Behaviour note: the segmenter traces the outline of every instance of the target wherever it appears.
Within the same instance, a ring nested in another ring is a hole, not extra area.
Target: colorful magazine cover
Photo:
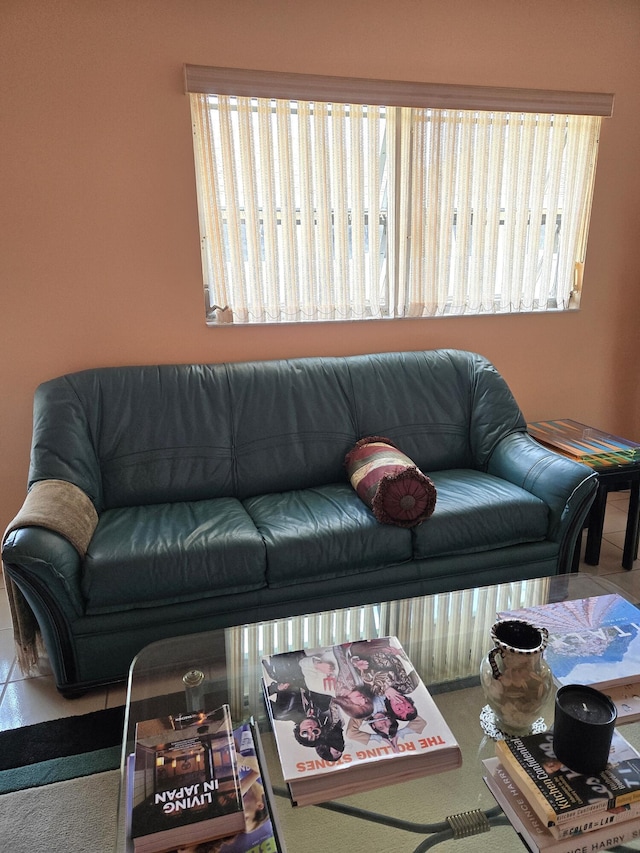
[[[640,681],[640,610],[617,593],[545,604],[497,613],[499,619],[522,619],[538,627],[548,628],[549,637],[544,656],[557,682],[562,685],[573,683],[586,684],[600,688]]]
[[[394,782],[394,774],[417,776],[459,766],[461,760],[460,749],[453,734],[396,637],[387,637],[273,655],[263,660],[263,687],[285,780],[289,785],[292,797],[298,804],[321,801],[327,792],[334,796]]]

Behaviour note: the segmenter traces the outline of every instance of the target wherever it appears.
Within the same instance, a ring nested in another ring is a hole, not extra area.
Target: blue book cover
[[[247,826],[245,831],[221,841],[215,849],[216,853],[278,853],[280,849],[273,826],[269,809],[268,792],[264,783],[250,724],[245,723],[234,731],[238,757],[239,769]]]
[[[640,610],[617,593],[574,600],[550,603],[497,613],[499,619],[522,619],[539,628],[546,628],[550,634],[544,656],[557,682],[562,685],[572,683],[587,684],[600,689],[640,681]]]

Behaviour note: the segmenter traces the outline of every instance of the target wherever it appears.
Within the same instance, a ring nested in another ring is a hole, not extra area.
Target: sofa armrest
[[[539,444],[526,431],[508,435],[498,443],[493,452],[488,465],[488,473],[510,481],[538,497],[548,505],[550,512],[548,538],[554,541],[562,541],[568,535],[581,529],[596,492],[598,480],[597,474],[589,467],[565,457]]]
[[[36,482],[31,487],[19,512],[9,525],[3,539],[2,548],[2,559],[11,577],[15,577],[18,587],[22,576],[28,585],[30,573],[36,585],[46,590],[49,583],[59,583],[66,591],[74,610],[79,614],[84,610],[80,587],[80,566],[98,522],[98,516],[92,501],[86,493],[73,483],[62,480],[49,479]]]
[[[98,522],[98,516],[92,501],[82,489],[69,481],[49,479],[36,482],[32,485],[21,508],[6,530],[2,545],[2,559],[9,575],[21,589],[24,584],[43,600],[48,599],[48,586],[61,585],[75,613],[83,613],[83,603],[80,587],[80,571],[81,563]]]
[[[84,611],[80,585],[82,559],[77,549],[62,534],[36,526],[12,529],[6,534],[2,551],[6,590],[11,612],[17,658],[21,671],[31,675],[38,663],[43,639],[58,686],[76,678],[74,646],[71,640],[70,626]]]
[[[25,527],[13,530],[7,536],[3,544],[2,558],[5,569],[9,575],[19,587],[27,586],[37,591],[40,597],[45,599],[51,596],[60,602],[67,602],[69,609],[68,616],[84,614],[84,605],[80,587],[82,559],[76,548],[60,534],[40,527]]]

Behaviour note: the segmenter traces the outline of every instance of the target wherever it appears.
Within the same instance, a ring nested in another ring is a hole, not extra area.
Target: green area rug
[[[124,716],[124,706],[116,708],[47,722],[0,732],[0,794],[40,786],[119,768]]]

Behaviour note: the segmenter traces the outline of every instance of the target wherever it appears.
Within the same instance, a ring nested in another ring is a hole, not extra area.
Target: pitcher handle
[[[494,679],[499,679],[502,673],[501,673],[495,660],[496,655],[500,653],[500,650],[497,646],[489,651],[488,655],[488,659],[490,664]]]

